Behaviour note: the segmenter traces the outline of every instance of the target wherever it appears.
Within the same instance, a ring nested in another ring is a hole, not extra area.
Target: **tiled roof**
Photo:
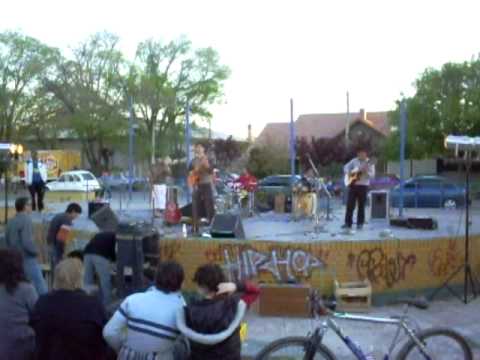
[[[295,123],[295,131],[297,137],[333,138],[345,131],[347,120],[347,113],[335,113],[333,114],[308,114],[300,115]],[[375,129],[386,136],[389,134],[390,130],[388,123],[388,112],[366,112],[361,111],[359,112],[350,114],[350,124],[352,125],[357,122],[361,122]],[[288,144],[289,136],[289,122],[282,123],[268,123],[257,138],[255,143],[268,144]]]

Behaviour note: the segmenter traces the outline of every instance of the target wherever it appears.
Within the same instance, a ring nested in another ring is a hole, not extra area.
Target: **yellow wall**
[[[371,281],[374,295],[400,291],[431,288],[439,286],[462,264],[464,256],[464,238],[437,238],[439,239],[421,240],[343,241],[292,244],[283,242],[219,240],[161,240],[160,251],[162,259],[177,259],[186,269],[186,289],[194,288],[191,280],[195,270],[199,265],[210,262],[220,264],[231,277],[244,279],[249,278],[266,283],[282,283],[293,282],[308,283],[326,293],[331,293],[333,289],[333,279],[337,278],[341,282],[367,278]],[[480,269],[480,256],[472,258],[475,272]],[[471,239],[474,247],[480,242],[480,235]],[[462,277],[461,273],[452,283],[461,283]]]

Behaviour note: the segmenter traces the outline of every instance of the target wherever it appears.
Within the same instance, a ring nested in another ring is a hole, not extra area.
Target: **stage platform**
[[[464,209],[407,209],[405,215],[410,217],[427,216],[435,218],[439,224],[437,230],[418,230],[390,227],[385,220],[368,221],[363,230],[350,234],[343,233],[341,227],[345,210],[337,205],[332,214],[332,221],[321,221],[327,232],[314,233],[314,223],[310,220],[292,221],[289,214],[264,213],[242,221],[247,239],[214,239],[206,237],[183,238],[180,226],[164,227],[160,218],[152,218],[152,211],[141,207],[117,209],[116,213],[121,220],[151,222],[162,235],[159,245],[160,259],[174,259],[182,263],[186,271],[185,289],[194,289],[191,279],[195,270],[199,265],[209,262],[221,264],[231,279],[248,279],[267,284],[308,284],[327,294],[332,294],[334,279],[343,282],[368,278],[372,284],[374,301],[407,293],[429,292],[439,286],[463,263],[465,218]],[[480,207],[474,204],[471,214],[472,265],[475,273],[480,273],[480,222]],[[71,248],[82,248],[98,229],[84,214],[75,222]],[[43,243],[46,224],[53,214],[36,214],[35,218],[37,242]],[[452,285],[462,284],[463,273],[453,279]],[[393,209],[392,216],[398,210]],[[64,210],[62,206],[58,211]]]

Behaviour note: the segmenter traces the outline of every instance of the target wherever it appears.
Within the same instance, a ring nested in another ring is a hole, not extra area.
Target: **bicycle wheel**
[[[337,360],[329,349],[322,344],[318,345],[316,353],[313,359],[305,359],[305,349],[308,344],[309,339],[306,337],[289,337],[277,340],[267,345],[260,353],[256,355],[255,360]]]
[[[437,360],[473,360],[472,350],[464,338],[456,332],[447,328],[433,328],[418,332],[416,336],[425,347],[432,359]],[[424,360],[429,359],[420,350],[416,343],[411,338],[400,350],[397,359],[400,360]]]

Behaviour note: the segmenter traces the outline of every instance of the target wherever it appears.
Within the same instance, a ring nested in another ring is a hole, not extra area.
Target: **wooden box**
[[[277,193],[276,195],[275,193],[274,204],[274,212],[277,213],[283,213],[285,212],[286,202],[286,198],[285,194],[281,193]]]
[[[371,304],[372,287],[369,280],[339,283],[336,279],[335,282],[335,295],[337,302],[337,307],[338,311],[353,312],[364,312],[369,311]]]
[[[292,285],[288,284],[274,284],[272,285],[260,285],[261,289],[258,308],[259,315],[264,316],[281,316],[304,317],[310,317],[308,297],[311,287],[307,284],[296,284]]]

